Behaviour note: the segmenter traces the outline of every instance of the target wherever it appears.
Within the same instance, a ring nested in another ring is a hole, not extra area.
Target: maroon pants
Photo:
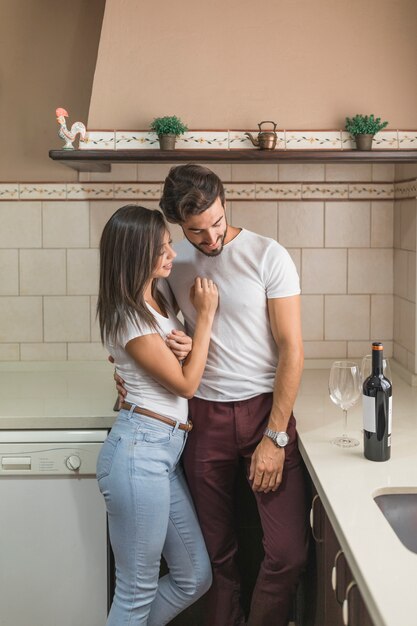
[[[190,401],[190,414],[195,427],[189,435],[183,458],[187,478],[213,567],[213,584],[208,596],[205,626],[242,626],[246,623],[239,600],[240,594],[239,575],[236,562],[237,544],[234,507],[236,475],[241,456],[245,459],[248,474],[251,456],[261,439],[269,417],[273,394],[264,394],[248,400],[237,402],[213,402],[195,398]],[[286,626],[292,599],[299,577],[306,563],[308,542],[307,503],[303,465],[297,444],[295,420],[292,415],[287,431],[291,439],[285,450],[286,456],[282,483],[276,492],[255,493],[263,531],[263,545],[265,554],[253,593],[248,626]]]

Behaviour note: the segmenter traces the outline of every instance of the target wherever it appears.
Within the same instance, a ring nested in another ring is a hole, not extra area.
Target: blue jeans
[[[186,432],[153,419],[122,409],[101,450],[97,465],[97,479],[107,507],[110,539],[116,562],[116,590],[106,626],[164,626],[207,591],[211,584],[211,567],[195,512],[182,470],[178,465],[186,440]],[[169,573],[159,579],[161,553],[167,562]]]

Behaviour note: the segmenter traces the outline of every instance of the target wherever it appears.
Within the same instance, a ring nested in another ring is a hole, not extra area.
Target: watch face
[[[276,441],[279,446],[282,447],[286,446],[289,440],[289,437],[287,433],[285,432],[278,432],[276,436]]]

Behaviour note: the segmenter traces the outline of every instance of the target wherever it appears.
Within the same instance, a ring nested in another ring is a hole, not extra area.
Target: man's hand
[[[113,377],[116,383],[116,387],[118,394],[118,407],[115,403],[115,406],[113,410],[119,410],[127,394],[127,392],[124,386],[124,381],[117,373],[115,368]],[[114,365],[114,360],[112,356],[108,356],[108,361]]]
[[[192,338],[188,336],[181,330],[173,329],[173,331],[167,335],[166,344],[171,350],[175,355],[179,361],[184,360],[188,355],[192,349]]]
[[[116,383],[116,387],[118,394],[119,408],[120,410],[121,405],[124,401],[126,394],[127,396],[127,391],[124,386],[124,381],[117,373],[115,369],[114,374],[114,376],[113,376]]]
[[[252,455],[250,468],[249,479],[252,483],[252,487],[253,491],[267,493],[271,491],[276,491],[282,481],[283,468],[285,459],[285,449],[277,447],[270,439],[263,437]]]

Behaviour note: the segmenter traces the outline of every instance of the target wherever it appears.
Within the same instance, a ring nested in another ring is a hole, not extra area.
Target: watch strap
[[[275,431],[267,427],[264,432],[264,436],[265,436],[271,439],[277,447],[281,447],[282,448],[286,446],[289,442],[289,438],[288,434],[284,431]]]

